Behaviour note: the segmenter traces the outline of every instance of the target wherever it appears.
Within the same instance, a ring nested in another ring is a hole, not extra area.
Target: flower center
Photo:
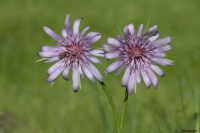
[[[139,58],[142,54],[141,50],[138,48],[134,48],[130,49],[129,53],[132,58]]]

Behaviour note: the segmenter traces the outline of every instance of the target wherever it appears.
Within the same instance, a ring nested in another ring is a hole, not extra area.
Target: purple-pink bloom
[[[158,81],[156,76],[154,72],[160,76],[164,76],[164,73],[155,63],[165,66],[175,65],[170,60],[166,59],[166,55],[165,51],[169,50],[171,49],[171,45],[169,44],[172,38],[168,36],[164,38],[160,39],[157,40],[160,34],[158,33],[156,24],[153,26],[146,31],[146,33],[142,34],[143,27],[142,23],[139,28],[138,33],[135,32],[133,24],[129,24],[125,26],[123,30],[124,34],[124,38],[119,35],[117,35],[117,39],[111,38],[107,38],[107,44],[103,44],[103,47],[106,52],[105,55],[106,60],[107,59],[111,59],[118,58],[120,59],[114,62],[105,69],[105,73],[109,73],[119,68],[118,73],[117,71],[116,75],[120,73],[124,68],[126,65],[127,67],[124,74],[122,78],[121,85],[127,88],[129,96],[131,94],[136,85],[139,86],[141,82],[141,76],[144,81],[146,88],[149,88],[152,83],[156,89],[158,85]],[[106,45],[109,44],[111,45]]]
[[[103,78],[101,74],[97,69],[91,62],[98,63],[96,64],[101,64],[102,62],[98,59],[90,55],[105,57],[104,56],[104,50],[94,49],[91,46],[101,38],[101,34],[98,32],[90,32],[85,35],[86,31],[90,28],[86,27],[79,35],[79,30],[80,22],[82,18],[78,19],[76,19],[73,25],[73,29],[71,29],[70,24],[69,17],[70,19],[70,14],[68,14],[65,21],[65,28],[62,29],[62,36],[64,37],[61,37],[56,33],[49,28],[47,27],[43,27],[44,31],[51,37],[55,40],[56,47],[48,46],[44,46],[42,47],[42,51],[37,53],[39,57],[48,58],[44,61],[47,63],[58,61],[58,62],[53,65],[48,69],[47,73],[49,76],[46,82],[48,82],[46,83],[52,82],[57,78],[59,74],[63,72],[63,78],[68,81],[68,75],[70,71],[72,68],[73,92],[77,92],[79,88],[80,76],[84,78],[84,73],[91,81],[95,82],[95,78],[97,78],[101,83],[103,80]]]

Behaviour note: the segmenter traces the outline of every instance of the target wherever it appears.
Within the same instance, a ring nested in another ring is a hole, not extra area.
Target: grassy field
[[[65,18],[69,12],[71,15],[71,23],[77,18],[83,17],[81,24],[81,30],[87,26],[91,27],[88,31],[97,31],[102,33],[102,38],[93,47],[98,48],[105,42],[107,37],[115,37],[118,32],[116,27],[123,28],[125,24],[134,23],[137,28],[141,23],[146,24],[149,19],[150,21],[149,27],[157,23],[162,38],[169,35],[174,38],[171,43],[173,48],[168,52],[168,58],[175,61],[176,66],[168,67],[161,67],[165,72],[164,78],[158,78],[159,82],[158,89],[151,88],[147,90],[143,84],[137,88],[137,94],[133,93],[129,99],[126,118],[125,122],[124,133],[181,133],[181,130],[196,130],[200,133],[200,45],[200,39],[199,35],[200,27],[200,0],[183,0],[179,1],[169,0],[153,0],[149,1],[131,0],[122,1],[116,0],[90,0],[86,1],[76,0],[71,1],[63,0],[58,1],[48,0],[1,0],[0,3],[0,133],[115,133],[116,131],[113,114],[107,98],[98,82],[94,84],[86,78],[81,79],[82,89],[77,93],[73,93],[71,79],[69,82],[63,81],[61,75],[57,80],[52,87],[44,82],[47,78],[46,71],[52,64],[38,63],[34,62],[39,59],[36,53],[40,51],[43,45],[53,45],[52,40],[43,30],[42,26],[47,26],[60,34],[63,27]],[[124,88],[120,85],[122,74],[117,76],[113,73],[106,76],[103,71],[112,61],[107,61],[101,57],[104,65],[95,65],[104,76],[104,80],[109,88],[115,102],[120,117],[123,104]]]

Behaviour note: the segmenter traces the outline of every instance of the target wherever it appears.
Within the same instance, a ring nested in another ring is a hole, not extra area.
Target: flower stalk
[[[104,82],[99,82],[107,96],[109,101],[112,108],[116,123],[117,128],[117,132],[120,133],[121,133],[119,122],[119,120],[116,108],[112,98],[109,91]]]

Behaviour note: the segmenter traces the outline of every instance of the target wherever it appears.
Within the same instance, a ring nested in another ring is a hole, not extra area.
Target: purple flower
[[[70,16],[69,14],[68,14],[65,21],[65,28],[62,29],[62,32],[63,38],[47,27],[43,27],[44,31],[51,37],[55,40],[55,44],[57,44],[57,47],[48,46],[44,46],[42,47],[42,51],[37,53],[39,57],[48,58],[44,61],[47,63],[58,61],[58,62],[53,65],[48,69],[47,73],[49,76],[46,82],[48,82],[46,83],[52,82],[57,78],[59,74],[63,72],[63,78],[68,81],[68,75],[71,68],[72,68],[73,92],[77,92],[79,88],[80,76],[84,78],[84,73],[91,81],[95,82],[95,78],[96,78],[101,82],[103,81],[103,77],[97,69],[90,61],[100,64],[102,63],[100,60],[90,55],[105,57],[104,56],[104,51],[102,50],[95,49],[95,50],[91,47],[93,43],[97,42],[101,37],[100,33],[98,32],[89,32],[89,33],[85,35],[86,31],[90,28],[88,27],[87,27],[83,30],[81,34],[79,34],[79,30],[80,22],[82,18],[75,20],[73,27],[73,30],[71,29],[69,20]]]
[[[147,32],[142,35],[143,24],[141,24],[139,28],[138,33],[135,33],[134,27],[133,23],[125,26],[123,30],[124,34],[124,38],[123,39],[120,35],[116,35],[118,39],[111,38],[107,38],[107,43],[112,45],[109,45],[103,44],[103,47],[107,53],[105,53],[105,58],[107,59],[111,59],[118,58],[120,59],[114,62],[105,69],[105,73],[109,73],[119,68],[118,73],[117,71],[116,75],[120,73],[126,65],[127,67],[123,76],[122,79],[121,85],[127,88],[128,89],[128,93],[131,94],[136,85],[139,86],[141,82],[141,77],[142,77],[146,86],[146,88],[149,88],[152,83],[156,89],[158,85],[158,81],[156,76],[154,72],[160,76],[164,76],[164,73],[155,63],[165,66],[172,65],[174,65],[171,60],[165,59],[166,55],[165,51],[169,50],[171,49],[171,45],[169,44],[171,40],[171,37],[167,36],[167,37],[160,39],[156,40],[159,36],[159,34],[157,30],[157,26],[155,25],[147,30]]]

